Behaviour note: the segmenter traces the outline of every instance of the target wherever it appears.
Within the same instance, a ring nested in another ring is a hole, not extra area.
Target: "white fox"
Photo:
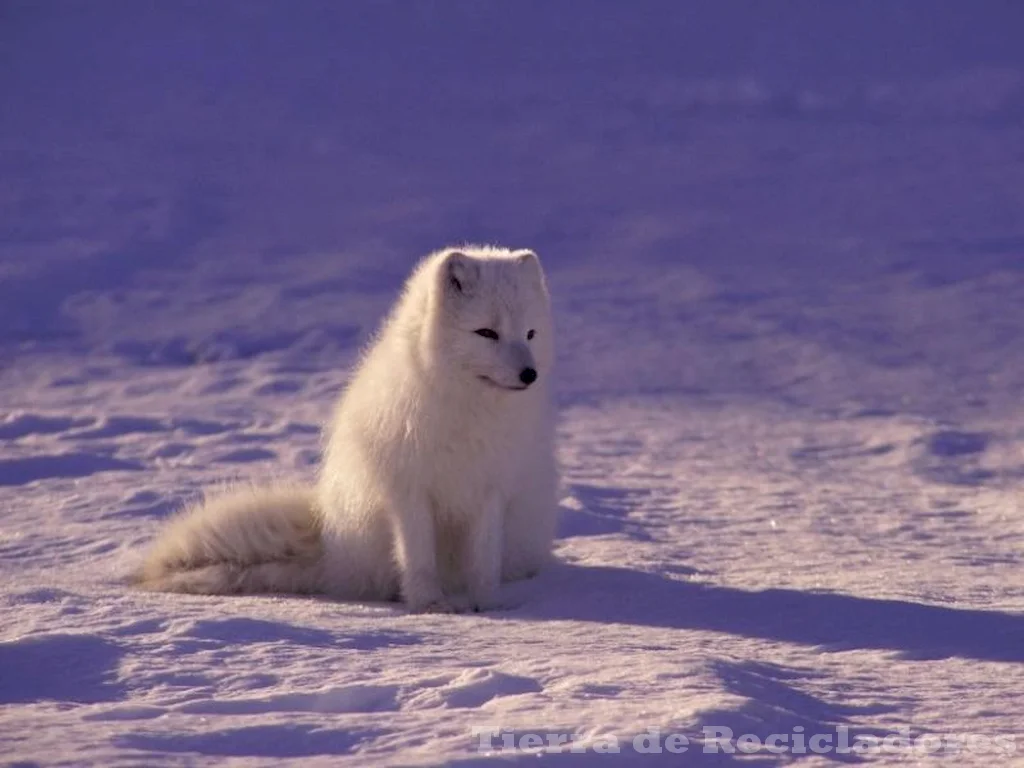
[[[532,576],[550,559],[556,525],[558,477],[554,453],[554,416],[550,383],[554,353],[550,304],[541,263],[533,251],[480,247],[441,250],[421,261],[340,399],[327,434],[326,451],[315,490],[287,487],[243,489],[209,499],[174,519],[162,533],[134,578],[145,589],[213,594],[247,592],[323,592],[342,600],[403,600],[412,611],[444,612],[495,608],[499,583]]]

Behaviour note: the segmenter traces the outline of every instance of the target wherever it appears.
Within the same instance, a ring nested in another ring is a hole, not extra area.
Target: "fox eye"
[[[534,338],[535,334],[535,330],[531,329],[530,329],[527,334],[526,338],[528,339],[526,340],[531,340]]]
[[[477,335],[490,339],[494,341],[498,341],[499,337],[498,333],[494,330],[489,328],[481,328],[474,331]]]

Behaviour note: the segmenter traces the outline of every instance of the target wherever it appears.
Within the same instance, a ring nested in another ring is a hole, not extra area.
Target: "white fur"
[[[441,250],[421,262],[341,398],[328,431],[326,452],[315,492],[288,488],[244,490],[210,500],[170,523],[137,576],[140,586],[151,589],[208,593],[248,591],[318,591],[343,599],[403,599],[413,611],[445,611],[493,607],[499,582],[531,576],[549,560],[555,531],[557,482],[550,383],[553,359],[552,322],[543,272],[535,253],[486,247]],[[536,369],[538,379],[526,388],[519,376],[526,367]],[[498,341],[474,333],[483,327],[496,331]]]

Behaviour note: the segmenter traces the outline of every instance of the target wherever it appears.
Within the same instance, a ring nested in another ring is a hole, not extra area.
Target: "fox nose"
[[[537,378],[537,373],[535,369],[530,367],[528,367],[521,370],[519,378],[522,383],[527,386],[533,383]]]

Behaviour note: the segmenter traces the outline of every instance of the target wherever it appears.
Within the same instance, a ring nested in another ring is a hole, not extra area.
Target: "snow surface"
[[[0,759],[14,765],[374,765],[887,763],[1024,766],[1024,44],[1024,7],[1017,3],[465,2],[7,2],[0,6],[0,672]],[[203,488],[236,479],[313,475],[321,425],[353,362],[417,257],[458,240],[535,247],[549,270],[559,329],[560,454],[566,479],[559,566],[508,591],[515,608],[477,616],[412,616],[394,607],[286,597],[206,598],[132,592],[121,579],[166,517]],[[707,754],[699,739],[708,725],[763,739],[773,733],[940,736],[945,751],[927,756],[917,740],[891,754]],[[585,752],[478,749],[481,725],[512,735],[574,734]],[[687,754],[641,754],[631,740],[651,728],[692,738]],[[617,735],[622,751],[598,759],[606,735]]]

